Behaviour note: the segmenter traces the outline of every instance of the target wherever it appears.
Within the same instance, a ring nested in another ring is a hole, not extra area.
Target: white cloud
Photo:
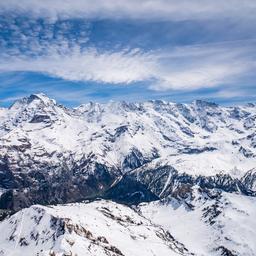
[[[103,83],[120,84],[127,84],[139,81],[146,81],[152,90],[192,90],[203,88],[218,86],[222,84],[229,84],[235,82],[235,80],[251,71],[255,66],[255,62],[253,59],[256,54],[253,46],[254,40],[246,45],[240,46],[240,42],[236,43],[202,45],[172,48],[146,52],[138,49],[125,49],[121,50],[105,51],[86,46],[86,42],[89,40],[87,22],[83,23],[83,29],[78,33],[85,33],[74,38],[71,32],[74,30],[72,21],[51,22],[44,20],[45,24],[29,18],[28,21],[19,24],[11,23],[12,29],[16,33],[12,38],[13,47],[2,47],[0,54],[0,71],[28,71],[45,73],[68,80],[79,81],[94,81]],[[0,44],[4,45],[6,38],[1,38]],[[59,4],[56,0],[55,4]]]
[[[36,57],[24,56],[19,56],[0,59],[0,71],[28,71],[45,73],[68,80],[79,81],[94,81],[103,83],[120,84],[127,84],[138,81],[144,81],[154,90],[192,90],[203,88],[215,87],[227,84],[235,84],[244,77],[251,73],[255,66],[255,62],[253,56],[255,56],[255,51],[253,47],[247,47],[225,45],[182,47],[157,51],[144,52],[138,49],[117,51],[100,51],[94,48],[90,48],[82,49],[78,46],[68,47],[66,49],[63,45],[60,51],[57,45],[49,45],[48,50],[48,55]]]
[[[17,10],[32,13],[36,15],[45,16],[56,18],[60,16],[69,17],[104,18],[123,18],[146,19],[182,20],[201,19],[217,18],[219,19],[224,17],[229,18],[242,19],[255,19],[256,3],[254,0],[214,0],[146,0],[117,0],[65,0],[11,0],[0,2],[0,8],[2,11]]]
[[[150,78],[150,70],[153,70],[154,63],[151,55],[135,49],[129,51],[125,50],[117,52],[99,52],[93,48],[89,48],[83,51],[79,47],[71,49],[69,53],[61,54],[53,47],[52,49],[48,49],[49,54],[50,55],[38,58],[16,57],[0,62],[0,70],[5,71],[27,71],[47,73],[54,76],[60,77],[64,79],[76,81],[93,81],[116,84],[121,83],[127,83],[144,80]]]
[[[215,87],[224,83],[232,82],[232,76],[235,75],[240,74],[244,71],[244,67],[233,67],[229,64],[221,64],[217,66],[213,65],[208,65],[205,67],[200,66],[195,66],[195,68],[189,69],[185,69],[176,71],[170,71],[170,73],[161,75],[160,80],[156,83],[151,86],[152,89],[161,90],[175,89],[184,90],[193,90],[203,88]]]
[[[255,60],[256,52],[252,46],[255,41],[248,46],[236,44],[227,44],[183,47],[147,52],[140,50],[101,51],[94,48],[85,48],[89,38],[89,28],[85,21],[77,37],[70,38],[74,29],[71,20],[67,21],[55,22],[60,16],[69,18],[73,17],[96,18],[109,18],[113,19],[124,18],[154,20],[181,20],[234,18],[238,21],[242,19],[254,20],[256,11],[256,1],[248,0],[215,0],[128,0],[46,0],[9,0],[0,2],[0,12],[17,11],[23,11],[29,13],[27,21],[17,25],[14,20],[6,15],[13,34],[12,39],[13,47],[5,47],[6,39],[0,37],[0,45],[4,46],[0,53],[0,71],[28,71],[45,73],[68,80],[81,81],[94,81],[115,84],[127,84],[138,81],[146,81],[152,90],[191,90],[235,83],[241,78],[246,76],[255,66]],[[38,16],[51,17],[53,21],[48,19],[38,22]],[[35,19],[29,15],[34,15]]]
[[[180,47],[174,50],[161,55],[160,55],[158,68],[155,72],[158,78],[156,83],[152,84],[150,88],[157,90],[167,90],[171,89],[186,90],[192,90],[204,88],[214,87],[227,84],[231,84],[235,85],[242,77],[246,77],[255,67],[255,61],[253,56],[255,56],[255,51],[252,47],[245,46],[245,47],[230,45],[223,45],[210,45],[198,46]]]
[[[43,56],[68,53],[75,48],[80,48],[86,44],[89,40],[89,24],[82,20],[77,27],[76,22],[72,20],[58,21],[52,22],[47,19],[36,19],[29,17],[24,18],[18,22],[11,15],[11,18],[5,16],[3,20],[0,21],[0,29],[6,32],[0,35],[0,57],[19,56],[21,55],[26,56]],[[5,36],[6,33],[8,37]]]

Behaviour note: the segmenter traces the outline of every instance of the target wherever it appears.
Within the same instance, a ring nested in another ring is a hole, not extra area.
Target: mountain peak
[[[8,108],[13,110],[15,109],[19,109],[24,107],[36,105],[36,106],[41,105],[49,106],[50,105],[55,105],[56,103],[56,101],[52,99],[51,99],[46,95],[42,93],[37,93],[39,94],[31,94],[30,96],[26,97],[23,98],[14,102],[14,103]]]
[[[28,103],[33,102],[35,100],[39,100],[46,104],[52,103],[56,104],[56,101],[52,99],[49,98],[46,94],[42,93],[38,93],[36,94],[32,94],[26,99],[28,99]]]

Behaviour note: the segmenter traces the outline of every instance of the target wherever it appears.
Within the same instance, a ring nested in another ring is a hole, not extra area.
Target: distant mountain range
[[[14,103],[11,107],[0,109],[0,201],[1,215],[0,230],[6,230],[5,235],[0,238],[0,255],[39,255],[179,255],[256,255],[256,244],[253,237],[256,237],[256,197],[256,105],[251,103],[243,106],[227,107],[199,100],[189,104],[172,103],[157,100],[142,103],[112,102],[101,104],[91,102],[75,108],[66,108],[43,94],[33,94]],[[5,217],[16,212],[12,217]],[[17,253],[24,250],[24,254]]]

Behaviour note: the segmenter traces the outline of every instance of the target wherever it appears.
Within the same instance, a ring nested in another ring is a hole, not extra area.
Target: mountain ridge
[[[17,101],[11,106],[0,113],[0,173],[2,178],[0,185],[2,193],[0,199],[0,208],[19,209],[35,203],[64,203],[93,197],[113,195],[116,200],[114,189],[119,192],[118,185],[126,179],[125,184],[133,183],[151,198],[157,198],[161,195],[167,195],[167,191],[172,194],[176,180],[185,180],[192,185],[197,184],[208,187],[212,186],[218,188],[254,195],[255,182],[256,132],[255,134],[256,106],[251,104],[239,107],[225,107],[199,100],[190,104],[172,103],[158,100],[141,103],[111,102],[106,104],[90,103],[71,109],[65,107],[43,94],[34,94]],[[154,188],[149,185],[154,178],[155,170],[161,170],[162,178],[157,179],[155,186],[160,186],[161,193],[156,193]],[[12,205],[5,198],[14,197]],[[144,198],[138,198],[131,201],[139,203]],[[170,173],[167,168],[176,170]],[[148,176],[152,177],[147,181]],[[124,202],[129,203],[125,198]]]
[[[256,249],[252,237],[255,237],[256,224],[254,220],[256,188],[256,105],[248,104],[243,106],[227,107],[198,100],[190,104],[172,103],[161,101],[149,101],[142,103],[112,102],[104,104],[90,103],[71,109],[61,105],[42,94],[30,96],[17,101],[11,107],[0,110],[0,230],[7,230],[0,240],[3,245],[0,251],[1,256],[20,255],[21,250],[28,255],[82,255],[109,255],[114,256],[133,255],[174,255],[253,256]],[[97,227],[113,227],[112,231],[116,237]]]

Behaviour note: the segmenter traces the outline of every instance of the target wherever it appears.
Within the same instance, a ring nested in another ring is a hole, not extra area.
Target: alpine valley
[[[66,108],[43,94],[35,94],[17,101],[8,108],[0,108],[0,256],[96,256],[100,255],[117,256],[169,256],[173,255],[220,256],[256,256],[256,105],[251,103],[242,106],[226,107],[199,100],[189,104],[174,103],[156,100],[142,103],[112,102],[101,104],[91,102],[75,108]]]

